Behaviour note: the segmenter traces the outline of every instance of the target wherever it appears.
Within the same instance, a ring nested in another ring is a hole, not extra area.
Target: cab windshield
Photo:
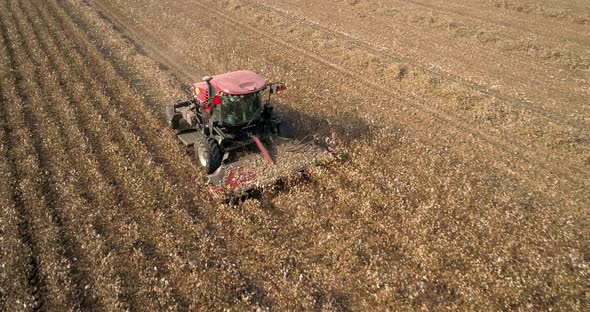
[[[222,103],[214,108],[212,112],[215,119],[221,121],[225,124],[232,126],[237,126],[251,121],[257,118],[260,111],[261,111],[260,98],[260,92],[243,95],[221,95]]]

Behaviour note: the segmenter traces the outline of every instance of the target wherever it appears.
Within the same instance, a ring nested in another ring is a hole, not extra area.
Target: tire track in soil
[[[580,33],[561,27],[558,32],[552,31],[559,28],[549,29],[545,29],[539,28],[537,24],[518,24],[523,21],[518,18],[513,18],[493,19],[486,16],[478,16],[479,14],[473,12],[473,2],[469,2],[470,7],[456,3],[449,5],[447,4],[443,5],[413,0],[406,0],[401,2],[408,5],[415,7],[419,10],[423,9],[430,10],[444,14],[444,15],[470,19],[475,22],[483,23],[502,28],[509,28],[522,33],[526,33],[533,37],[542,37],[550,39],[554,43],[559,45],[565,42],[574,44],[581,49],[587,48],[589,43],[579,38]],[[477,10],[483,10],[479,6]],[[399,3],[399,0],[392,0]],[[564,32],[568,34],[565,37]]]
[[[563,6],[563,2],[551,3],[546,2],[542,4],[529,4],[531,2],[498,0],[480,0],[479,2],[492,9],[508,11],[513,14],[528,15],[532,15],[537,17],[548,18],[559,21],[565,20],[570,23],[585,26],[590,25],[590,14],[581,14],[571,13],[584,8],[589,13],[587,3],[580,3],[576,4],[569,2],[568,7],[564,11]]]
[[[509,155],[514,159],[518,159],[522,167],[529,168],[532,160],[553,174],[580,186],[585,185],[588,181],[587,176],[578,169],[564,164],[554,159],[554,163],[560,163],[560,166],[554,166],[543,157],[537,157],[537,151],[532,152],[520,142],[512,140],[505,136],[491,135],[471,124],[463,118],[445,111],[438,111],[430,107],[414,95],[404,90],[400,90],[405,99],[418,109],[415,113],[424,115],[428,114],[449,128],[456,130],[461,135],[467,138],[472,137],[500,152]],[[240,22],[238,18],[233,18],[231,22],[226,21],[230,19],[214,4],[207,6],[199,3],[195,3],[203,12],[212,11],[218,18],[212,19],[221,22],[234,29],[240,28],[250,30],[254,33],[288,49],[298,52],[323,65],[339,72],[353,80],[361,81],[367,86],[371,86],[374,90],[395,98],[396,94],[376,83],[359,77],[352,71],[339,65],[335,64],[324,58],[283,40],[278,36],[273,36],[254,27]],[[535,168],[530,168],[542,175],[544,173]],[[512,164],[504,164],[510,166]]]
[[[247,280],[243,283],[247,285],[249,284],[253,284]],[[115,93],[114,91],[113,96],[118,93],[116,91]],[[140,136],[141,136],[141,134],[137,135]],[[135,128],[134,130],[136,130]],[[136,116],[137,118],[137,115]]]
[[[83,268],[85,260],[79,243],[76,239],[76,235],[72,233],[66,213],[62,205],[67,205],[68,198],[64,198],[57,185],[59,176],[58,160],[53,153],[52,148],[54,143],[59,144],[60,139],[51,135],[59,133],[49,119],[38,109],[32,108],[24,111],[26,125],[31,131],[34,149],[39,158],[40,171],[44,173],[41,183],[45,198],[47,199],[46,206],[57,229],[58,238],[65,257],[70,261],[69,272],[74,283],[75,291],[69,295],[79,308],[97,307],[100,309],[102,305],[93,288],[88,286],[92,284],[90,276]],[[27,99],[30,104],[38,107],[43,105],[42,96],[39,92],[38,86],[42,88],[46,84],[40,80],[44,75],[41,64],[34,62],[39,60],[41,56],[33,54],[37,49],[30,37],[23,36],[24,42],[21,54],[28,54],[29,65],[20,64],[20,72],[27,72],[26,65],[36,69],[30,72],[34,78],[26,81],[28,86],[21,90],[21,94],[27,93]],[[20,34],[32,34],[26,19],[22,15],[17,3],[11,1],[10,11],[17,23]],[[43,125],[40,129],[37,125]]]
[[[536,167],[530,168],[531,160],[541,165],[557,176],[579,185],[584,185],[585,178],[584,174],[575,168],[564,166],[555,167],[544,158],[534,155],[527,155],[526,150],[521,144],[506,143],[485,134],[482,129],[471,133],[470,126],[458,121],[457,116],[451,116],[443,112],[439,112],[430,108],[413,95],[403,91],[404,96],[412,106],[408,108],[418,109],[412,119],[423,118],[428,114],[441,124],[457,132],[468,140],[475,139],[484,143],[491,149],[502,154],[510,156],[514,161],[510,162],[504,161],[502,165],[509,172],[518,172],[522,170],[517,167],[524,168],[528,171],[535,171],[541,176],[546,173]],[[247,29],[273,43],[306,56],[308,60],[313,61],[323,67],[327,67],[352,79],[359,79],[349,70],[325,59],[302,48],[294,46],[290,43],[261,31],[252,26],[241,23],[235,19],[230,23],[226,21],[227,17],[212,4],[209,8],[195,2],[195,6],[202,8],[201,14],[211,11],[212,19],[220,22],[234,29]],[[122,24],[118,26],[131,33],[136,32],[136,36],[144,46],[149,46],[156,51],[160,50],[150,41],[151,35],[137,29],[133,29],[128,25]],[[370,81],[361,79],[364,84],[385,95],[395,98],[397,95]],[[103,11],[105,10],[103,2],[94,2],[98,7],[103,6]],[[497,159],[505,159],[505,157],[497,157]],[[564,172],[564,168],[568,170]]]
[[[31,217],[29,213],[22,197],[21,180],[14,155],[8,150],[0,156],[5,157],[10,178],[7,183],[11,192],[11,200],[14,205],[17,215],[17,231],[19,239],[23,246],[23,253],[27,262],[25,275],[27,291],[32,298],[32,303],[30,307],[33,311],[42,309],[46,300],[46,294],[43,290],[46,284],[40,270],[40,266],[38,257],[39,251],[33,238],[30,232],[31,226]],[[14,87],[15,83],[13,77],[5,79],[1,76],[0,85],[0,102],[5,106],[0,109],[0,125],[2,128],[2,144],[8,147],[15,146],[14,130],[9,125],[9,118],[6,110],[7,106],[16,106],[14,97],[13,99],[6,97],[14,92],[8,90],[9,86]],[[12,60],[11,52],[8,47],[9,42],[6,29],[3,24],[2,18],[0,16],[0,58],[0,69],[6,72],[10,72],[14,68],[14,64],[4,64],[4,59]],[[7,311],[8,307],[4,306]]]
[[[507,94],[503,94],[498,91],[488,88],[484,85],[461,77],[450,72],[433,67],[414,62],[409,58],[402,55],[396,54],[383,47],[379,47],[357,36],[324,25],[308,18],[274,6],[258,1],[249,1],[248,5],[259,10],[264,10],[275,15],[279,15],[287,19],[341,39],[360,48],[370,52],[394,63],[412,64],[412,67],[417,68],[425,73],[431,73],[438,77],[443,77],[446,82],[450,84],[456,83],[467,87],[471,90],[474,90],[487,98],[494,98],[499,100],[504,103],[508,103],[516,108],[515,110],[523,111],[559,126],[563,129],[565,126],[578,131],[586,129],[580,122],[573,121],[565,114],[560,110],[552,110],[537,106],[534,110],[530,108],[530,104]]]
[[[540,71],[538,75],[527,76],[523,79],[519,79],[515,76],[512,80],[506,79],[504,80],[511,82],[504,84],[508,87],[509,85],[511,89],[504,91],[511,94],[509,96],[510,101],[505,101],[506,95],[497,97],[497,99],[502,100],[505,105],[509,106],[511,111],[517,115],[521,112],[527,112],[535,116],[545,119],[549,118],[553,119],[552,115],[560,116],[562,117],[555,119],[559,121],[558,125],[562,127],[566,124],[571,127],[578,130],[586,128],[580,127],[580,123],[587,124],[586,120],[582,120],[575,122],[571,121],[567,114],[564,114],[562,105],[557,106],[553,103],[546,102],[547,97],[539,96],[539,92],[533,91],[524,97],[521,93],[516,92],[512,87],[514,81],[521,81],[520,89],[525,89],[530,88],[531,85],[543,85],[538,83],[531,84],[530,79],[535,79],[547,76],[544,71]],[[423,69],[427,73],[431,72],[440,74],[444,77],[448,76],[452,82],[454,80],[465,81],[467,86],[470,86],[473,90],[473,86],[479,86],[474,89],[477,90],[484,89],[483,95],[487,93],[485,86],[480,86],[482,82],[476,82],[477,79],[473,79],[469,80],[459,77],[450,70],[437,69],[437,68],[429,69],[425,64],[417,67]],[[443,45],[436,45],[436,38],[430,36],[429,39],[421,40],[422,46],[416,47],[420,49],[425,45],[430,45],[429,51],[437,51],[434,57],[430,57],[436,59],[440,53],[439,50],[444,47],[451,44],[447,43]],[[545,108],[541,106],[539,110],[530,108],[531,100],[539,102],[546,106],[551,106]],[[490,70],[480,72],[486,74],[495,71],[498,63],[492,59]],[[399,32],[399,30],[395,29],[385,21],[382,21],[380,27],[392,28],[393,33]],[[489,54],[484,47],[479,50],[479,55],[484,55]],[[501,77],[505,78],[507,74],[515,75],[509,70],[505,70]],[[433,32],[427,30],[427,32],[418,34],[415,36],[429,36],[427,35]],[[387,48],[383,48],[382,51],[378,51],[376,55],[383,55],[384,52],[387,53]],[[409,61],[405,58],[407,64],[420,63],[420,59],[417,61]],[[496,83],[487,78],[486,79],[486,84],[494,84]],[[525,66],[530,66],[529,62],[519,62]],[[473,60],[467,59],[467,62],[462,63],[469,65]],[[394,46],[389,46],[389,49],[400,50]],[[497,94],[498,92],[494,90],[489,90],[493,94]],[[444,64],[448,60],[442,59],[440,61]],[[557,79],[552,79],[549,84],[554,83]],[[532,71],[536,71],[539,69],[530,67]],[[512,109],[513,102],[515,103],[516,109]],[[411,28],[407,31],[415,31],[415,28]],[[455,55],[455,57],[459,57],[458,53],[448,55]],[[576,92],[572,91],[568,96]],[[455,51],[462,51],[460,48]],[[472,70],[479,70],[478,67]],[[567,101],[564,97],[562,100]],[[454,111],[450,111],[451,115]],[[554,66],[550,64],[547,66]],[[565,85],[569,88],[571,86]]]

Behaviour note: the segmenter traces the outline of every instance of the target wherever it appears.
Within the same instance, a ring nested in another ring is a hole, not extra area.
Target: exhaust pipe
[[[212,91],[212,86],[210,82],[210,81],[214,78],[210,76],[206,76],[201,79],[207,83],[207,104],[210,105],[211,105],[212,95],[211,97]]]
[[[211,130],[212,126],[209,113],[208,112],[204,112],[202,116],[203,118],[203,133],[207,138],[211,134]],[[210,76],[206,76],[201,79],[207,83],[207,106],[211,106],[213,97],[212,96],[212,86],[210,82],[210,81],[214,78]]]

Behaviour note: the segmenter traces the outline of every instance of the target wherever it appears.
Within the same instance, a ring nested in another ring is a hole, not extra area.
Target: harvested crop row
[[[121,155],[112,156],[107,154],[97,153],[100,160],[103,165],[107,166],[107,169],[101,169],[104,174],[111,174],[111,170],[126,171],[133,166],[132,159],[128,161],[121,159],[121,157],[128,157],[131,151],[140,150],[129,146],[136,143],[132,143],[138,138],[129,138],[130,131],[116,128],[117,122],[113,120],[108,124],[108,119],[102,122],[109,126],[95,124],[102,119],[106,119],[104,115],[111,113],[106,105],[97,107],[103,111],[88,111],[88,107],[78,107],[78,113],[85,116],[90,119],[81,118],[85,123],[83,131],[90,139],[92,148],[95,152],[107,150],[113,150],[112,147],[116,147],[122,151]],[[156,240],[151,240],[145,231],[152,228],[148,223],[135,230],[140,232],[135,234],[142,238],[139,240],[135,239],[128,242],[130,251],[133,251],[136,262],[144,257],[148,259],[139,262],[141,269],[136,274],[140,273],[136,277],[140,280],[137,284],[133,281],[127,279],[133,276],[125,276],[123,283],[125,287],[137,288],[141,290],[144,284],[147,289],[151,288],[159,294],[153,297],[162,300],[168,297],[170,301],[165,304],[167,306],[172,304],[176,300],[172,289],[160,286],[163,281],[158,276],[157,267],[161,270],[165,270],[165,261],[159,258],[158,254],[151,250],[144,254],[145,248],[152,248],[157,245]],[[70,92],[75,98],[74,104],[91,104],[95,101],[102,99],[104,105],[106,103],[104,95],[96,94],[91,93],[82,97],[79,95],[89,92],[82,90],[100,90],[100,87],[92,85],[92,79],[90,79],[87,73],[83,76],[79,76],[75,73],[68,72],[67,67],[62,69],[67,77],[82,83],[78,88],[70,89]],[[133,235],[133,229],[129,229],[129,226],[133,227],[137,221],[147,219],[150,209],[140,213],[140,207],[136,205],[130,205],[125,201],[130,200],[139,201],[138,198],[128,199],[123,195],[121,201],[116,206],[135,207],[137,214],[133,214],[131,220],[125,220],[125,224],[119,225],[123,228],[117,232],[126,233],[126,239]],[[122,174],[114,177],[106,178],[120,186],[124,183]],[[116,129],[114,134],[107,134],[99,133],[95,136],[89,133],[96,133],[98,129],[107,129],[108,132],[113,126]],[[124,194],[138,194],[139,197],[143,195],[136,190],[130,191],[127,188],[121,187],[121,192],[129,192]],[[146,305],[150,305],[150,297],[141,298],[136,304],[142,302]],[[131,291],[125,288],[126,294],[133,294],[137,293],[141,294],[141,291]],[[134,267],[128,261],[123,267]],[[115,168],[111,168],[109,164],[114,161],[116,165]],[[79,57],[75,68],[82,68],[79,63]],[[107,214],[104,218],[110,221],[112,218]],[[134,157],[140,157],[149,162],[149,158],[141,156]],[[103,138],[110,138],[110,141],[104,141]],[[146,195],[143,200],[150,199]],[[146,188],[145,186],[139,184],[139,187]],[[134,178],[139,175],[136,171]],[[45,23],[51,27],[52,23]],[[94,145],[100,142],[103,145]],[[155,301],[153,306],[158,306]],[[154,235],[159,235],[155,231]],[[148,171],[142,168],[144,172]],[[168,295],[162,293],[168,292]],[[112,209],[107,207],[104,209]],[[69,45],[62,45],[66,47]]]
[[[18,199],[17,206],[23,222],[27,227],[23,229],[26,233],[23,238],[30,248],[32,253],[29,277],[31,292],[35,299],[33,307],[50,309],[65,310],[73,305],[68,295],[73,293],[74,285],[68,270],[69,263],[59,239],[59,229],[55,223],[48,209],[48,200],[44,194],[44,181],[46,168],[42,168],[39,153],[39,138],[35,132],[35,128],[30,121],[28,102],[29,77],[24,76],[20,71],[25,69],[27,62],[18,51],[25,51],[16,27],[16,21],[9,15],[10,9],[7,2],[3,0],[0,20],[7,42],[9,67],[13,69],[12,84],[6,84],[3,88],[5,96],[10,101],[5,107],[12,147],[9,151],[9,158],[14,167],[14,193]]]
[[[70,295],[73,301],[83,307],[99,305],[97,299],[92,292],[92,286],[88,276],[88,259],[81,252],[81,248],[92,249],[96,248],[93,242],[84,241],[86,229],[82,226],[81,230],[77,228],[80,224],[77,220],[83,212],[83,199],[76,193],[79,185],[76,181],[75,173],[71,169],[71,161],[65,153],[67,149],[63,141],[65,136],[63,130],[57,127],[54,121],[60,118],[56,116],[49,116],[54,114],[46,101],[55,99],[47,78],[50,72],[47,68],[47,64],[42,64],[34,61],[41,59],[40,50],[31,35],[24,37],[23,51],[19,54],[34,62],[24,64],[19,70],[27,79],[29,83],[24,87],[26,92],[29,106],[28,117],[31,125],[42,125],[41,127],[35,126],[34,134],[36,141],[41,142],[36,148],[39,153],[40,163],[48,180],[43,182],[45,195],[48,200],[48,208],[53,220],[59,228],[58,234],[60,243],[68,260],[72,263],[70,270],[76,285],[76,294]],[[20,34],[35,34],[25,18],[21,13],[20,8],[13,2],[11,12],[18,22]],[[42,96],[40,90],[44,91]]]
[[[22,211],[23,207],[17,207],[17,201],[14,186],[14,166],[9,157],[9,150],[11,146],[9,129],[6,111],[3,107],[0,111],[0,206],[2,210],[0,217],[0,263],[2,263],[2,270],[0,274],[0,310],[9,310],[9,308],[21,308],[25,309],[32,308],[36,302],[33,293],[34,283],[30,282],[32,276],[31,271],[36,269],[29,243],[30,235],[27,222],[23,218]],[[4,38],[0,36],[0,102],[3,106],[12,104],[12,100],[6,97],[11,93],[4,87],[12,85],[11,70],[7,62],[7,46]],[[0,32],[5,29],[0,26]]]
[[[119,293],[121,275],[114,272],[113,257],[110,253],[113,247],[106,247],[112,243],[108,236],[117,235],[115,231],[105,235],[104,224],[97,215],[97,209],[111,210],[113,206],[108,200],[110,196],[104,181],[99,179],[96,162],[87,144],[89,138],[83,137],[71,106],[71,99],[64,96],[64,90],[59,86],[68,86],[71,81],[60,72],[65,67],[56,56],[62,53],[46,43],[48,37],[38,19],[32,19],[30,15],[26,17],[20,16],[22,21],[26,20],[34,26],[30,33],[37,34],[35,45],[43,41],[44,47],[29,50],[37,52],[30,58],[37,61],[36,68],[46,69],[44,73],[39,73],[38,77],[43,77],[39,83],[44,91],[44,96],[51,105],[42,105],[42,110],[48,111],[38,119],[38,124],[57,125],[57,129],[49,130],[57,134],[57,137],[45,136],[52,145],[47,147],[50,163],[63,163],[55,168],[54,175],[60,177],[57,191],[62,202],[64,225],[73,232],[72,236],[77,237],[80,242],[72,242],[78,245],[76,258],[83,270],[81,280],[92,283],[83,287],[85,292],[97,292],[91,296],[95,296],[109,309],[120,308]],[[34,10],[25,3],[21,9],[29,14]],[[94,302],[82,302],[82,306],[95,306]],[[65,151],[76,158],[66,159]],[[48,56],[40,55],[40,51],[48,51]],[[47,75],[51,72],[58,75]],[[49,64],[48,59],[55,63]],[[58,154],[60,158],[55,158]]]

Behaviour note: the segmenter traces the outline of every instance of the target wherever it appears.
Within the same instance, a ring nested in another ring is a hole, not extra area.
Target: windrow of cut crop
[[[133,134],[137,128],[133,123],[134,121],[123,120],[119,119],[124,115],[119,112],[116,105],[110,105],[115,102],[120,103],[121,100],[110,99],[109,103],[103,102],[99,109],[106,113],[101,117],[106,119],[112,128],[115,124],[123,127],[116,131],[124,136],[131,136],[136,140],[134,148],[124,152],[137,155],[137,150],[144,155],[140,156],[134,156],[137,160],[142,159],[149,166],[158,163],[150,159],[152,156],[148,156],[149,150],[139,141],[139,137]],[[186,215],[173,214],[169,216],[162,210],[153,212],[158,214],[151,218],[159,218],[167,221],[159,221],[160,225],[165,226],[165,231],[181,232],[183,234],[174,234],[166,244],[168,246],[172,245],[176,236],[181,237],[184,242],[184,246],[189,246],[195,243],[194,238],[194,233],[185,232],[184,228],[191,227],[190,218],[185,211],[180,210]],[[187,283],[187,287],[182,289],[192,289],[198,280],[204,280],[204,278],[187,279],[184,262],[188,259],[179,258],[180,249],[178,253],[169,253],[170,257],[174,261],[166,261],[164,256],[158,256],[156,252],[151,254],[161,258],[160,263],[170,268],[171,274],[176,277],[167,283],[180,281]],[[88,67],[93,76],[106,79],[116,85],[118,78],[115,73],[104,72],[109,68],[109,64],[104,62],[101,58],[97,58],[96,54],[89,54],[94,52],[86,50],[80,50],[85,59],[94,60]],[[150,189],[161,187],[162,183],[166,187],[166,191],[154,191],[160,196],[167,196],[161,200],[168,201],[158,203],[159,209],[167,208],[175,208],[171,211],[178,211],[177,204],[173,201],[177,200],[173,192],[174,188],[163,179],[159,184],[152,185]],[[88,89],[95,90],[107,90],[104,92],[108,92],[109,88],[102,85],[95,85],[96,81],[91,80],[88,72],[84,71],[80,71],[81,78],[80,79],[90,85]],[[171,235],[163,233],[160,235],[155,235],[158,239],[153,243],[147,242],[144,247],[148,249],[159,248],[163,245],[162,240]],[[80,44],[83,48],[93,47],[86,42],[84,37],[77,37],[76,45]],[[131,172],[126,174],[137,177],[142,173],[145,175],[150,170],[143,166],[142,170],[136,171],[135,173]],[[135,99],[123,96],[125,93],[115,95],[123,97],[127,103],[140,105]],[[75,52],[70,54],[76,63],[80,63],[83,59]],[[70,42],[64,41],[65,46],[70,46],[75,51],[74,45]],[[159,273],[163,279],[168,278],[168,272]],[[123,194],[130,193],[123,185],[119,185],[123,190]],[[104,98],[104,95],[98,94],[92,98]],[[198,262],[193,261],[192,264],[194,267],[198,267]],[[160,172],[160,176],[165,177],[166,173]],[[168,249],[162,249],[170,252],[175,247]],[[68,24],[64,25],[66,29],[73,29],[68,27]],[[165,225],[170,223],[178,226]],[[60,38],[59,40],[66,40],[66,38]],[[159,166],[153,166],[160,170]],[[148,229],[140,229],[143,232]],[[128,205],[137,205],[131,203]],[[126,94],[130,94],[128,90]],[[137,166],[137,162],[133,165]],[[66,24],[69,21],[65,20]],[[116,93],[109,93],[114,95]],[[105,75],[109,75],[107,78]],[[172,207],[167,207],[169,205]]]
[[[36,285],[33,281],[38,264],[34,258],[31,248],[28,218],[24,214],[22,204],[16,192],[15,183],[17,179],[13,161],[9,154],[9,150],[12,146],[10,129],[6,110],[8,105],[13,105],[16,98],[7,98],[14,94],[10,89],[13,85],[12,76],[12,69],[8,63],[7,43],[4,37],[4,28],[0,23],[0,30],[3,34],[0,38],[0,170],[0,242],[0,262],[2,266],[0,273],[0,310],[19,309],[31,309],[36,307],[35,289]]]
[[[83,128],[83,132],[88,136],[89,140],[93,146],[91,147],[94,152],[111,149],[117,152],[117,149],[123,149],[127,148],[132,149],[127,146],[117,146],[116,142],[107,141],[103,146],[97,146],[95,142],[101,142],[97,136],[92,136],[91,133],[95,132],[98,127],[104,128],[104,125],[96,125],[88,122],[88,117],[98,121],[101,117],[101,111],[89,112],[86,105],[93,102],[91,98],[80,98],[80,94],[87,93],[86,86],[88,79],[85,81],[74,73],[69,73],[66,68],[59,68],[67,79],[71,79],[70,82],[64,81],[65,87],[75,99],[71,103],[76,105],[77,113],[81,115],[82,120],[87,123],[84,125],[91,128]],[[159,288],[165,291],[170,287],[160,286],[164,282],[155,276],[158,275],[157,269],[163,270],[165,265],[164,260],[154,259],[148,259],[155,256],[150,252],[144,255],[142,243],[144,243],[148,246],[155,246],[156,242],[150,241],[147,235],[142,235],[151,228],[149,225],[141,228],[139,233],[135,233],[136,236],[140,236],[141,239],[135,238],[128,247],[130,252],[135,256],[131,258],[132,262],[124,262],[125,266],[133,268],[133,258],[137,261],[145,257],[148,258],[147,264],[145,260],[140,261],[142,267],[136,274],[138,279],[143,280],[139,285],[138,289],[131,294],[134,295],[137,293],[142,294],[142,284],[147,288],[151,288],[155,291],[160,292]],[[158,306],[156,302],[166,300],[168,297],[170,301],[163,305],[170,306],[176,300],[181,301],[174,298],[171,289],[169,295],[159,295],[152,299],[143,296],[135,303],[140,304],[149,305],[150,300],[154,300],[154,306]],[[98,158],[107,168],[102,172],[110,175],[109,171],[113,169],[123,171],[132,166],[128,161],[123,163],[123,165],[117,165],[118,168],[111,168],[109,163],[110,159],[99,154]],[[133,236],[133,231],[129,231],[129,227],[135,227],[136,220],[125,220],[126,222],[118,225],[123,228],[117,232],[123,233],[127,232],[127,236]],[[136,286],[133,276],[127,276],[124,274],[122,283],[125,288],[130,287],[134,290]],[[106,206],[107,211],[99,211],[98,214],[110,221],[116,221],[120,220],[121,214],[118,220],[109,215],[108,210],[114,208]],[[139,212],[132,216],[136,219],[140,219],[144,218],[145,213]],[[120,209],[128,208],[125,202],[125,197],[120,204],[116,205]],[[109,191],[115,194],[120,191],[110,185]],[[120,177],[116,177],[108,182],[113,182],[118,185]],[[119,133],[115,136],[125,137]],[[127,144],[125,141],[118,144]],[[125,295],[129,295],[130,293],[126,291]],[[44,25],[51,27],[49,23]],[[122,257],[130,257],[123,254]],[[137,210],[140,207],[135,206]],[[133,279],[129,280],[128,280],[129,277]],[[60,53],[63,54],[65,50]],[[80,66],[78,63],[76,67]],[[86,117],[82,115],[87,114]],[[109,235],[115,235],[114,233]],[[125,157],[124,153],[122,156]]]
[[[491,0],[480,0],[479,2],[485,5],[493,7],[497,9],[511,11],[519,15],[526,14],[541,16],[542,17],[557,20],[564,20],[576,24],[586,26],[590,24],[590,15],[587,13],[583,13],[578,9],[587,7],[587,3],[583,2],[576,4],[570,2],[567,6],[569,8],[564,8],[562,2],[552,3],[532,1],[521,1]]]
[[[7,45],[7,59],[11,75],[4,80],[3,94],[11,101],[4,106],[10,137],[11,147],[8,152],[8,158],[13,168],[13,197],[22,222],[23,240],[31,250],[29,278],[30,290],[34,298],[33,308],[68,310],[76,305],[70,297],[76,287],[68,268],[71,264],[60,242],[60,230],[48,208],[51,199],[46,196],[47,174],[40,153],[40,139],[35,125],[31,124],[30,109],[30,81],[32,77],[27,76],[27,61],[23,55],[26,51],[19,31],[7,1],[2,1],[1,18],[3,32]]]
[[[49,60],[60,52],[42,45],[39,35],[43,33],[38,24],[38,20],[33,20],[30,15],[24,17],[23,12],[29,13],[31,8],[21,3],[16,14],[22,23],[28,22],[24,25],[26,33],[35,35],[28,38],[29,55],[34,64],[38,80],[36,84],[43,91],[41,99],[37,99],[36,123],[46,125],[43,129],[47,133],[43,135],[48,143],[45,148],[47,157],[53,168],[52,174],[57,194],[57,204],[60,208],[61,218],[65,229],[72,234],[65,236],[72,254],[80,268],[77,279],[84,283],[82,291],[90,293],[82,296],[82,306],[96,306],[98,301],[110,310],[120,308],[119,297],[119,276],[114,272],[113,257],[110,253],[103,228],[105,224],[98,222],[96,210],[102,208],[108,211],[114,206],[109,207],[104,186],[95,179],[97,173],[95,163],[87,143],[89,139],[82,136],[70,104],[71,100],[65,95],[62,87],[72,81],[58,79],[61,75],[61,64],[51,64]]]
[[[101,263],[100,251],[102,244],[100,237],[94,234],[91,226],[84,222],[91,210],[87,205],[82,191],[86,186],[81,184],[78,180],[76,169],[83,171],[84,169],[74,168],[73,163],[78,161],[73,149],[65,141],[68,135],[67,131],[56,121],[61,119],[55,112],[54,107],[60,100],[56,95],[60,93],[55,87],[55,83],[51,78],[52,71],[46,62],[47,56],[43,54],[34,36],[35,32],[24,15],[19,4],[14,0],[11,4],[11,12],[16,20],[24,40],[22,56],[31,62],[23,62],[20,69],[25,76],[32,77],[25,87],[28,97],[30,124],[39,125],[34,133],[37,141],[41,142],[37,147],[40,158],[40,162],[45,170],[46,180],[44,184],[44,192],[49,201],[48,208],[53,220],[59,228],[59,240],[66,256],[72,264],[69,269],[75,284],[76,289],[74,294],[70,294],[72,301],[81,308],[102,306],[102,298],[96,294],[95,289],[114,283],[100,283],[92,279],[98,276],[109,279],[103,270],[96,271],[95,263]],[[100,289],[102,294],[110,294],[112,289]]]

